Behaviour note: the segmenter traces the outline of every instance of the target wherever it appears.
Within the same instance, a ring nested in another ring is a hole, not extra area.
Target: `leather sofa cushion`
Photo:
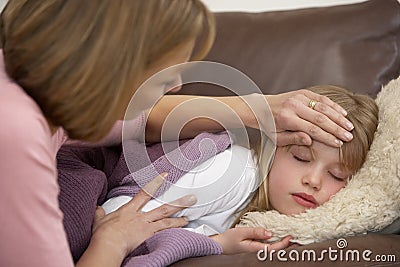
[[[215,44],[205,60],[214,61],[226,64],[238,69],[251,78],[265,94],[274,94],[304,88],[318,84],[331,84],[345,87],[353,91],[365,93],[375,97],[381,86],[400,75],[400,6],[397,0],[372,0],[358,4],[297,10],[256,13],[216,13],[217,25],[217,34]],[[202,95],[227,95],[232,93],[221,89],[216,90],[215,86],[200,84],[183,87],[180,93]]]

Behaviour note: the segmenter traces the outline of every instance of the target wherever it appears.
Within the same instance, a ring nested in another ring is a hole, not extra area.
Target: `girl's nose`
[[[313,190],[319,191],[321,188],[322,175],[320,172],[316,171],[312,171],[305,175],[304,175],[302,179],[302,183],[307,186],[309,186],[313,188]]]

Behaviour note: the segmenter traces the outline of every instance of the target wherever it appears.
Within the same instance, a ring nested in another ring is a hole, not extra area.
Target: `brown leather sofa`
[[[400,3],[396,0],[371,0],[358,4],[297,10],[257,13],[220,13],[216,14],[218,24],[216,42],[206,60],[220,62],[235,67],[250,77],[265,94],[275,94],[319,84],[331,84],[343,86],[357,92],[367,93],[374,97],[383,85],[400,75]],[[273,262],[258,260],[256,253],[247,253],[227,256],[219,255],[186,259],[172,265],[176,267],[181,266],[334,266],[400,266],[400,235],[376,233],[346,238],[348,245],[347,249],[356,249],[360,252],[367,250],[371,251],[370,261],[361,260],[332,260],[325,256],[323,261],[280,261],[275,258]],[[183,93],[205,95],[228,95],[233,93],[217,87],[205,84],[184,86]],[[295,249],[300,252],[307,249],[319,252],[330,249],[338,249],[335,239],[325,242],[304,246],[288,248],[288,252]],[[376,255],[386,256],[386,262],[382,261],[383,257],[374,259]],[[394,254],[395,260],[389,259]]]

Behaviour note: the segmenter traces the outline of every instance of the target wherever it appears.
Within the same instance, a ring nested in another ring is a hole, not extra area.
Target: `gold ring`
[[[317,101],[312,99],[311,101],[310,99],[310,103],[309,101],[308,107],[314,110],[316,105],[318,102]]]

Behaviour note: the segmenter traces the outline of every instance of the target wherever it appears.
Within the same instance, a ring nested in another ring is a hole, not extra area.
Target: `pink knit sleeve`
[[[58,204],[58,195],[59,191],[55,161],[56,147],[45,119],[39,109],[29,97],[18,87],[12,87],[2,81],[0,85],[0,169],[1,173],[0,184],[0,266],[28,266],[35,267],[58,266],[74,266],[63,226],[63,216]]]

